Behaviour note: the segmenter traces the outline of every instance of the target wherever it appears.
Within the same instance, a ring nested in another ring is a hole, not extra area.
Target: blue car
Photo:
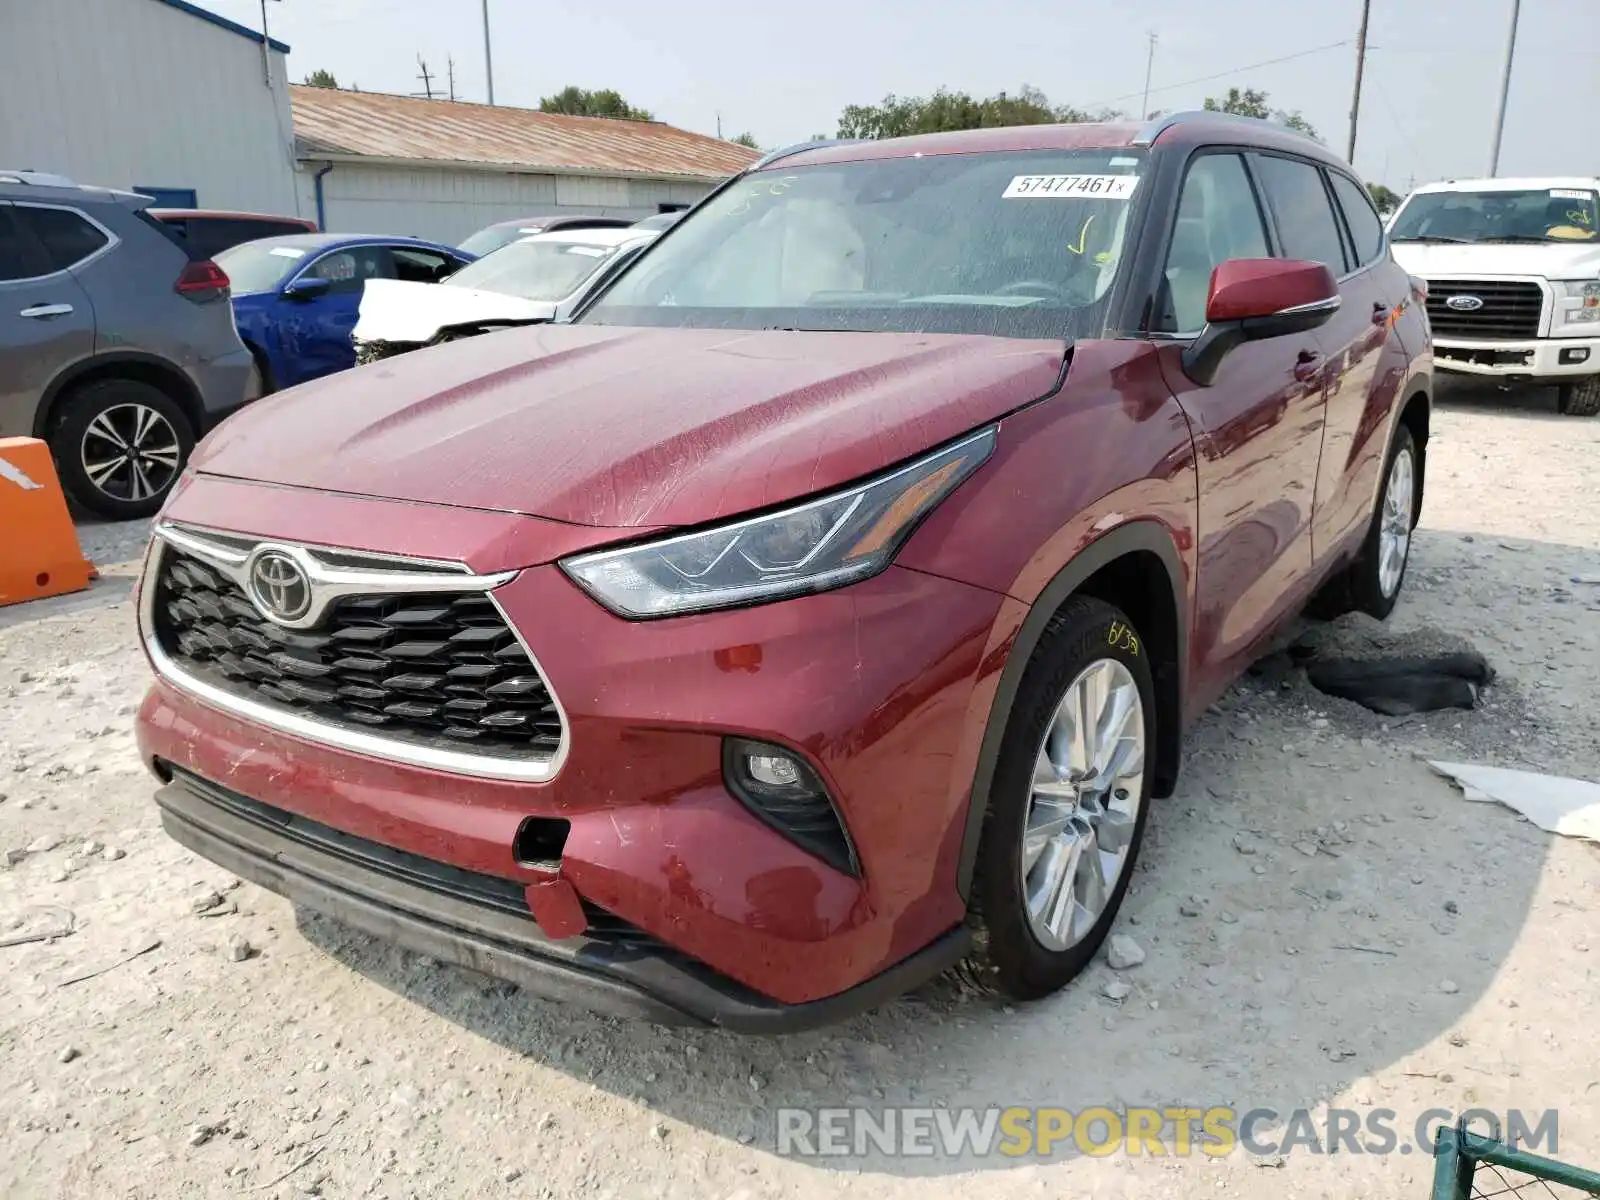
[[[367,279],[440,282],[474,258],[454,247],[408,238],[336,234],[306,234],[267,238],[242,244],[217,254],[215,260],[230,277],[235,322],[240,336],[255,357],[266,391],[278,390],[350,367],[356,362],[351,336]]]

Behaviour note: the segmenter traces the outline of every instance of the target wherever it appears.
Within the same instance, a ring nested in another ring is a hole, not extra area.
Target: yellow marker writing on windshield
[[[1080,256],[1084,253],[1088,232],[1096,216],[1092,214],[1086,220],[1080,232],[1080,236],[1077,244],[1068,246],[1069,251]]]

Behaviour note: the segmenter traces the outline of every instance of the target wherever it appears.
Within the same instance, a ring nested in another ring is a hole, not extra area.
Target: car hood
[[[1591,279],[1600,277],[1600,243],[1495,244],[1402,243],[1392,244],[1392,252],[1397,262],[1410,274],[1427,278],[1490,278],[1504,276],[1538,277],[1548,279]]]
[[[243,409],[207,438],[191,460],[204,473],[338,492],[529,514],[577,524],[615,527],[681,525],[713,520],[831,488],[878,471],[975,428],[1052,391],[1061,373],[1066,347],[1061,341],[921,334],[662,329],[545,325],[507,331],[434,347],[292,388]]]
[[[500,321],[507,322],[549,321],[555,314],[557,303],[531,300],[490,291],[439,284],[392,280],[371,280],[363,288],[358,320],[351,334],[355,341],[428,342],[444,328]]]

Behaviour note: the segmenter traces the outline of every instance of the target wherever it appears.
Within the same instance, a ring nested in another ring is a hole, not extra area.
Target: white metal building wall
[[[656,214],[659,204],[690,204],[702,197],[712,185],[685,182],[615,179],[589,176],[522,174],[449,167],[419,167],[397,164],[336,162],[322,180],[326,228],[332,231],[409,235],[457,244],[482,227],[498,221],[563,212],[640,217]],[[300,163],[299,182],[301,212],[316,215],[314,176],[326,164],[313,159]]]
[[[270,51],[274,87],[266,87],[261,44],[190,14],[151,0],[0,0],[0,166],[62,173],[82,183],[124,188],[140,186],[194,189],[199,206],[294,214],[298,205],[284,54]]]

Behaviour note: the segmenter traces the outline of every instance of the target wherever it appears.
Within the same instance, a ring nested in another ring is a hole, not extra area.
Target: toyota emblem
[[[1448,298],[1445,303],[1449,309],[1460,312],[1474,312],[1483,308],[1485,303],[1480,297],[1472,295],[1457,295]]]
[[[269,619],[281,624],[290,624],[303,618],[311,608],[313,598],[310,580],[302,567],[288,554],[273,549],[256,554],[249,568],[249,593],[257,608]]]

